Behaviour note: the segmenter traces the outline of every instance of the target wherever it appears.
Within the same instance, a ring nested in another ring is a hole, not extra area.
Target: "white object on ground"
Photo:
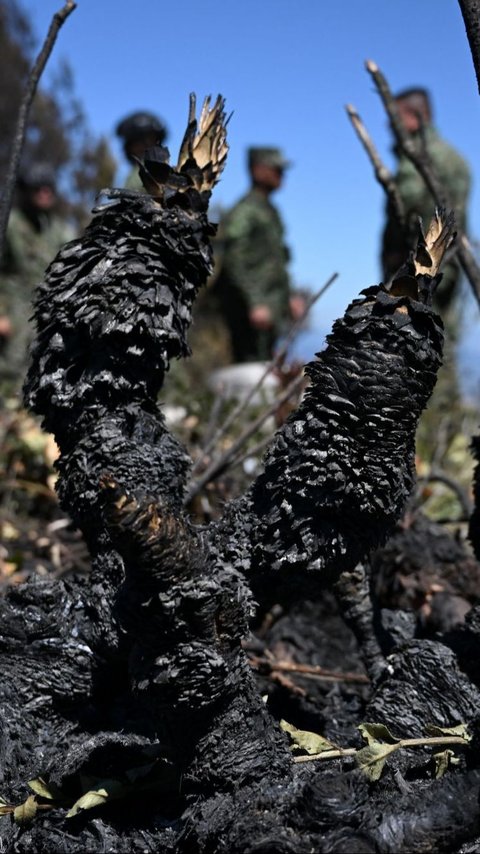
[[[235,398],[240,400],[245,398],[258,382],[265,372],[268,362],[248,362],[231,365],[214,371],[209,376],[207,382],[210,390],[222,395],[227,399]],[[279,380],[273,374],[269,373],[258,390],[254,394],[250,402],[253,406],[272,402],[278,393],[279,387]]]

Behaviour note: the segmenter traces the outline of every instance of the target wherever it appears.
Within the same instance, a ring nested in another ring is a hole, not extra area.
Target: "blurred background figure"
[[[265,361],[272,357],[275,344],[289,319],[298,317],[304,309],[304,303],[297,293],[293,299],[288,266],[290,254],[284,240],[284,226],[280,213],[271,200],[273,193],[281,187],[286,169],[291,165],[277,147],[253,147],[248,150],[248,168],[250,179],[250,189],[220,221],[217,243],[216,276],[213,288],[230,335],[233,362]]]
[[[63,244],[75,237],[75,229],[59,212],[59,198],[57,191],[55,171],[49,163],[33,162],[20,170],[17,182],[16,200],[10,215],[7,231],[4,256],[1,262],[0,277],[0,390],[2,397],[16,392],[20,389],[28,361],[28,348],[34,332],[29,320],[32,313],[32,300],[36,284],[42,281],[45,270]]]
[[[144,189],[138,173],[138,164],[136,158],[141,158],[145,150],[155,145],[164,145],[168,135],[167,129],[162,119],[149,112],[137,111],[126,116],[116,125],[116,135],[122,140],[124,155],[131,165],[131,169],[125,182],[125,187],[129,189],[140,190]]]
[[[431,97],[427,90],[420,88],[410,88],[399,93],[394,97],[397,111],[406,131],[420,150],[425,150],[450,202],[454,208],[458,228],[465,232],[467,227],[467,207],[471,184],[470,169],[463,157],[448,143],[442,139],[432,123],[433,119]],[[416,243],[418,236],[418,217],[427,226],[434,212],[435,204],[425,183],[408,157],[394,148],[397,159],[397,170],[395,178],[399,194],[405,208],[405,225],[401,227],[390,205],[386,208],[386,221],[382,239],[382,261],[383,275],[386,280],[396,272]],[[452,258],[443,268],[443,279],[434,297],[445,321],[445,310],[452,308],[457,295],[461,269],[456,259]]]
[[[450,203],[454,208],[458,230],[467,232],[467,210],[471,184],[470,167],[454,147],[443,139],[433,125],[433,111],[430,93],[425,88],[415,87],[399,91],[394,98],[399,118],[414,144],[421,150],[425,151]],[[438,415],[444,417],[447,411],[452,421],[447,430],[451,437],[459,427],[455,414],[461,403],[461,394],[457,373],[456,346],[460,338],[462,317],[461,282],[461,268],[454,255],[443,267],[443,276],[434,296],[434,304],[445,325],[445,343],[444,366],[439,374],[436,388],[422,423],[425,429],[434,429]],[[391,205],[387,203],[381,251],[381,261],[384,281],[388,280],[398,269],[417,242],[419,231],[418,217],[427,228],[434,211],[435,203],[423,179],[407,156],[395,147],[394,152],[397,158],[396,185],[404,207],[405,223],[401,225]]]

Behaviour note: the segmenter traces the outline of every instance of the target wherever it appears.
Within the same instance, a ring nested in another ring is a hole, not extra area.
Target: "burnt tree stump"
[[[430,306],[438,265],[450,237],[451,223],[439,217],[394,281],[365,290],[335,325],[325,350],[307,369],[312,382],[303,402],[276,434],[262,472],[245,496],[227,506],[220,522],[196,528],[181,509],[190,462],[185,449],[168,431],[157,400],[170,359],[188,353],[187,334],[194,297],[212,267],[207,202],[226,158],[224,102],[220,97],[211,108],[207,100],[197,124],[193,104],[177,167],[170,167],[165,148],[148,151],[140,169],[148,193],[109,191],[107,204],[97,207],[83,237],[66,245],[48,268],[34,305],[37,334],[25,387],[25,401],[54,435],[61,450],[58,487],[62,505],[83,532],[91,554],[92,576],[65,581],[35,580],[11,589],[0,602],[3,679],[0,691],[2,851],[23,852],[144,851],[197,852],[452,851],[478,833],[479,758],[476,722],[480,698],[474,669],[468,675],[463,664],[469,649],[478,648],[479,621],[474,610],[461,635],[442,640],[414,640],[394,650],[368,701],[367,716],[402,737],[421,737],[426,725],[470,724],[475,739],[461,750],[460,763],[439,780],[431,772],[430,752],[399,751],[386,766],[380,786],[369,781],[350,755],[323,762],[293,763],[288,738],[265,703],[243,647],[256,599],[268,598],[269,585],[291,599],[345,577],[388,537],[404,508],[414,482],[414,435],[441,362],[442,325]],[[332,719],[328,738],[339,731]],[[25,806],[9,815],[9,804]]]

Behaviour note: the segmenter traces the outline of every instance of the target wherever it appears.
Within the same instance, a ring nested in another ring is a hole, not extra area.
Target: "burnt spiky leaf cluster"
[[[58,415],[77,406],[87,407],[102,400],[108,410],[134,400],[155,399],[171,358],[188,355],[186,333],[191,320],[191,307],[197,291],[210,271],[211,259],[208,237],[213,233],[204,213],[193,216],[175,204],[175,196],[166,208],[147,194],[112,193],[114,203],[95,209],[92,222],[81,239],[67,244],[48,268],[35,303],[36,341],[32,355],[35,371],[31,369],[27,378],[26,397],[28,405],[45,414],[47,429],[54,430]]]
[[[211,162],[199,181],[192,160],[182,166],[182,172],[168,165],[168,152],[161,147],[146,153],[140,174],[154,195],[120,190],[105,191],[110,202],[95,209],[92,221],[81,238],[66,245],[50,265],[36,296],[34,316],[37,331],[25,387],[25,404],[43,416],[46,429],[53,433],[62,451],[58,489],[64,506],[82,528],[95,555],[99,529],[98,483],[107,457],[110,471],[122,483],[130,483],[133,471],[138,493],[168,495],[172,506],[179,505],[189,461],[179,443],[167,433],[156,401],[171,359],[189,354],[187,338],[193,300],[211,269],[212,253],[209,241],[216,228],[209,223],[206,212],[211,189],[224,165],[226,151],[224,101],[219,97],[211,110],[206,99],[200,125],[203,147],[212,135]],[[192,152],[196,150],[195,122],[191,122]]]
[[[191,307],[197,292],[211,271],[212,255],[209,239],[215,232],[206,215],[210,192],[224,165],[226,154],[224,101],[220,96],[210,111],[208,98],[203,107],[198,134],[194,132],[197,124],[192,120],[191,158],[177,170],[167,164],[168,151],[160,147],[146,153],[140,173],[152,195],[118,190],[104,192],[111,202],[95,209],[92,221],[81,238],[66,245],[48,268],[36,298],[34,315],[37,331],[24,397],[28,406],[44,415],[47,429],[56,433],[66,412],[72,428],[79,412],[73,415],[76,406],[84,410],[98,405],[108,410],[137,401],[155,402],[171,358],[189,355],[186,334],[191,321]],[[198,149],[203,160],[197,166],[194,158]]]
[[[389,284],[363,290],[363,298],[353,302],[327,339],[328,347],[305,370],[311,381],[302,403],[278,432],[265,458],[264,472],[257,478],[238,515],[240,538],[245,538],[245,527],[250,525],[251,553],[236,553],[256,573],[276,573],[296,581],[300,570],[307,570],[329,581],[336,579],[342,571],[351,569],[388,536],[409,497],[414,481],[414,441],[418,420],[433,389],[442,354],[443,328],[440,318],[431,310],[432,295],[439,278],[425,273],[426,267],[436,274],[443,254],[453,238],[453,218],[438,210],[430,228],[420,241],[416,251]]]
[[[441,324],[428,305],[435,279],[415,268],[415,258],[392,285],[367,290],[336,325],[324,354],[308,368],[312,385],[300,407],[279,432],[265,462],[265,470],[244,498],[228,507],[222,524],[196,530],[181,514],[180,504],[187,463],[184,450],[167,432],[156,399],[170,358],[187,353],[186,333],[193,299],[210,266],[206,198],[225,160],[223,100],[219,99],[210,112],[208,102],[197,127],[191,113],[178,168],[171,169],[162,150],[147,154],[141,172],[152,197],[115,191],[108,206],[99,208],[83,238],[66,247],[50,267],[36,303],[37,338],[26,386],[26,401],[54,431],[61,450],[59,489],[63,505],[81,525],[91,553],[93,570],[87,582],[64,586],[42,581],[37,616],[31,608],[31,589],[15,590],[0,605],[8,618],[1,648],[7,668],[0,698],[7,713],[2,728],[5,792],[21,795],[25,780],[40,774],[76,800],[94,780],[99,787],[134,778],[150,763],[168,771],[169,786],[157,786],[146,803],[134,791],[108,812],[75,818],[65,832],[64,817],[44,812],[29,829],[7,826],[8,850],[47,852],[58,842],[59,850],[160,850],[183,852],[336,850],[363,839],[365,850],[386,850],[376,828],[383,809],[383,788],[378,788],[372,817],[365,809],[366,784],[335,770],[316,792],[317,771],[299,770],[291,762],[288,743],[262,701],[242,647],[252,603],[243,572],[263,572],[271,585],[284,567],[295,583],[298,570],[310,569],[323,578],[335,578],[381,541],[401,509],[412,482],[413,441],[417,420],[433,386],[441,352]],[[52,657],[64,646],[65,678],[51,679]],[[14,753],[21,730],[27,734],[20,763]],[[26,666],[18,666],[19,634]],[[15,629],[15,610],[28,626]],[[471,714],[476,702],[459,705]],[[410,699],[399,696],[397,708]],[[339,816],[348,816],[338,831]]]
[[[354,302],[329,336],[327,349],[307,369],[311,384],[299,409],[278,435],[266,458],[265,471],[256,484],[251,497],[261,528],[255,553],[260,566],[287,567],[291,573],[298,566],[335,574],[362,559],[373,543],[385,537],[401,511],[413,484],[414,437],[417,421],[434,386],[437,370],[441,363],[442,331],[438,318],[422,303],[403,297],[393,297],[382,288],[371,288],[364,292],[365,298]]]

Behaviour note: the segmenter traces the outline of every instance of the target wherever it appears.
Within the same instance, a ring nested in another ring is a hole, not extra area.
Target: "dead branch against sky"
[[[19,110],[16,128],[12,143],[12,148],[6,177],[4,193],[0,204],[0,258],[3,253],[6,232],[25,135],[30,108],[40,79],[51,53],[60,29],[68,17],[76,7],[74,0],[66,0],[64,5],[53,17],[45,40],[27,81],[23,98]]]

